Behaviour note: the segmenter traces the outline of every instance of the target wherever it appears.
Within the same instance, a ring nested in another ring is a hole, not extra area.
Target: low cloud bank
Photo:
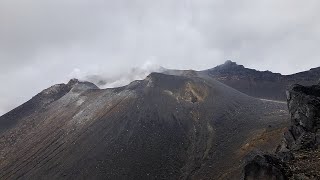
[[[103,89],[108,88],[112,88],[124,86],[135,80],[141,80],[145,78],[151,73],[154,72],[161,72],[165,69],[156,63],[151,61],[146,61],[145,63],[140,66],[132,68],[128,68],[117,72],[107,72],[109,71],[103,69],[95,70],[95,72],[89,71],[85,71],[85,72],[80,69],[77,68],[73,70],[73,71],[69,76],[69,78],[76,78],[83,81],[88,81],[93,83]]]
[[[135,80],[141,80],[145,78],[152,72],[162,72],[165,68],[161,67],[156,61],[150,60],[136,66],[132,68],[133,67],[126,66],[122,69],[117,69],[117,71],[108,71],[108,68],[93,68],[89,70],[78,68],[74,68],[74,70],[65,78],[64,83],[68,82],[70,79],[75,78],[79,79],[79,80],[92,82],[102,89],[108,88],[112,88],[124,86]],[[6,113],[25,102],[38,93],[54,84],[61,83],[57,81],[52,83],[44,84],[41,86],[36,86],[35,90],[25,91],[25,93],[17,93],[22,91],[19,89],[13,89],[14,93],[12,94],[20,94],[17,96],[8,96],[0,99],[0,116]],[[23,82],[22,85],[25,86],[31,86],[27,82]]]

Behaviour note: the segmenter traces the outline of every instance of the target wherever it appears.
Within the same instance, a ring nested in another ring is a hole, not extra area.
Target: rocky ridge
[[[247,68],[242,65],[239,65],[235,62],[229,60],[225,62],[225,63],[214,68],[202,72],[207,74],[211,77],[217,80],[246,94],[254,97],[268,99],[284,101],[286,100],[285,93],[286,91],[291,85],[296,84],[306,85],[307,86],[315,84],[319,81],[320,73],[320,67],[310,69],[310,70],[290,75],[283,75],[279,73],[274,73],[270,71],[260,71],[253,69]]]
[[[84,91],[88,89],[98,89],[98,87],[92,83],[79,81],[78,79],[72,79],[66,84],[57,84],[50,87],[44,90],[25,103],[21,105],[13,110],[0,117],[0,133],[6,129],[10,128],[16,124],[18,119],[27,118],[33,114],[42,111],[52,103],[64,96],[69,92],[72,91]]]

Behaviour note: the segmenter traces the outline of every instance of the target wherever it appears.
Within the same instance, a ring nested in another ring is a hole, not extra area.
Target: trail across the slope
[[[269,100],[270,99],[261,99],[259,100],[270,102],[280,103],[283,104],[287,104],[287,102],[285,101]]]

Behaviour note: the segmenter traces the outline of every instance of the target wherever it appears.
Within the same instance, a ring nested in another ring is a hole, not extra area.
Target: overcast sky
[[[314,0],[156,0],[9,0],[0,0],[0,79],[2,83],[0,90],[0,115],[27,100],[45,88],[55,83],[66,82],[69,78],[103,74],[105,76],[116,77],[127,72],[129,68],[140,67],[146,69],[158,65],[169,68],[186,69],[207,69],[222,63],[227,59],[231,59],[245,66],[261,70],[268,70],[288,74],[309,69],[320,65],[320,0]]]

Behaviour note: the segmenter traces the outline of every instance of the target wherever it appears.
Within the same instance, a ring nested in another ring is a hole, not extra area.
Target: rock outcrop
[[[276,157],[272,155],[268,155],[267,154],[263,155],[257,155],[249,162],[248,162],[244,168],[244,176],[246,180],[257,180],[255,179],[264,180],[274,179],[279,180],[285,180],[287,179],[286,170],[288,168],[286,164]]]
[[[320,85],[315,85],[307,87],[295,84],[287,92],[287,97],[288,107],[291,118],[291,125],[288,130],[284,135],[283,143],[278,147],[277,152],[273,155],[257,155],[246,164],[244,171],[244,179],[320,179],[320,154],[319,150],[320,140]]]
[[[287,96],[288,106],[291,118],[291,126],[288,132],[285,136],[285,140],[287,148],[292,150],[307,149],[317,149],[320,143],[320,86],[316,85],[308,87],[306,87],[299,85],[294,85],[291,90],[287,91]]]

